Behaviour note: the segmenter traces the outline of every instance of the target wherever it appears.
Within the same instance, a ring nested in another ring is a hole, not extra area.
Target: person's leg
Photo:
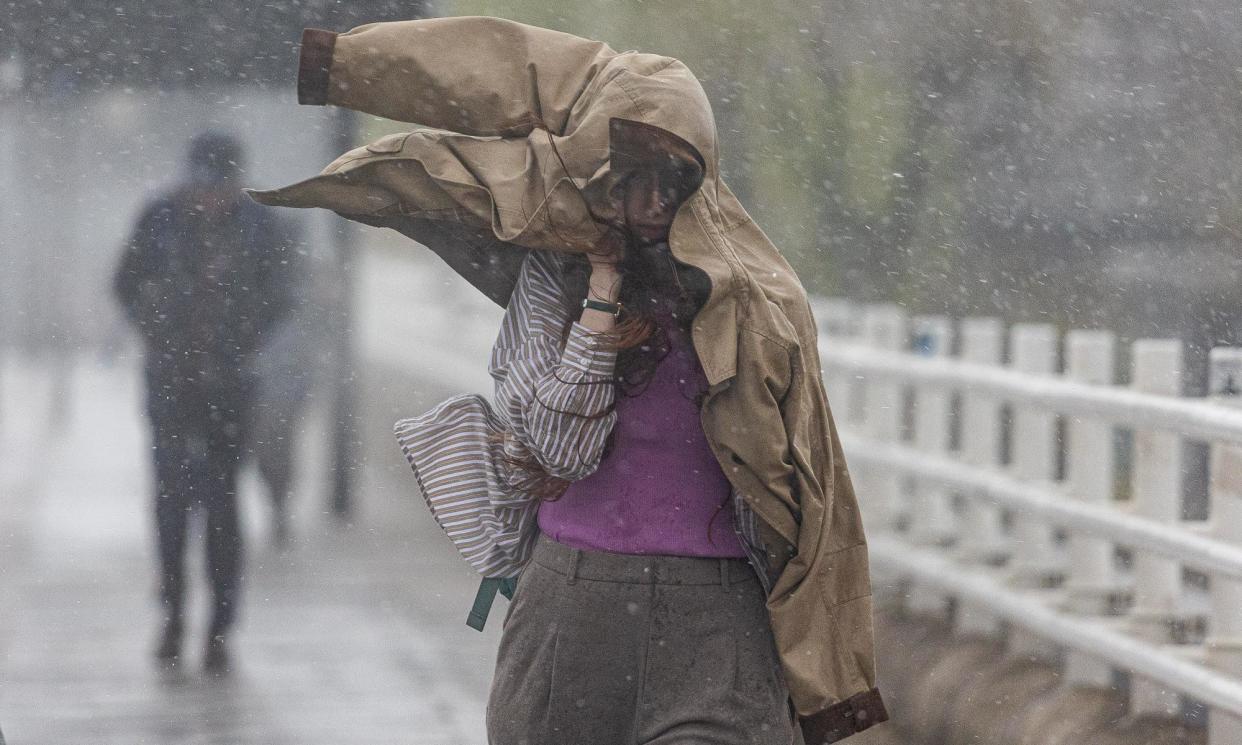
[[[292,449],[294,428],[281,411],[267,411],[275,422],[257,422],[253,445],[253,449],[259,473],[267,488],[272,510],[272,540],[278,546],[286,546],[290,540],[289,501],[293,472]]]
[[[542,564],[547,552],[540,546],[519,580],[517,592],[507,614],[487,709],[488,744],[494,745],[632,745],[635,697],[639,682],[651,585],[577,578],[568,563],[554,566]],[[555,547],[562,555],[573,549]]]
[[[156,653],[160,660],[173,661],[179,657],[184,622],[185,576],[184,567],[189,517],[192,504],[187,471],[191,464],[191,455],[186,444],[192,439],[192,431],[187,425],[189,418],[176,409],[176,401],[165,398],[162,390],[152,391],[148,409],[152,427],[153,443],[152,449],[155,480],[154,497],[155,528],[159,563],[159,596],[163,612],[163,631]]]
[[[205,667],[224,671],[229,665],[226,643],[228,634],[235,620],[240,594],[240,582],[243,551],[237,492],[238,471],[240,467],[243,439],[237,409],[221,407],[212,409],[208,434],[204,481],[206,488],[201,498],[206,514],[206,567],[213,595],[213,612],[208,632]]]
[[[660,654],[649,656],[639,705],[640,721],[636,743],[648,745],[792,745],[797,737],[761,588],[753,572],[741,560],[723,560],[721,568],[721,582],[714,586],[660,584],[653,604],[649,643],[660,650]]]
[[[609,745],[791,745],[797,738],[759,581],[744,561],[616,554],[573,550],[541,537],[506,618],[488,712],[489,742],[493,745],[515,745],[522,742]]]

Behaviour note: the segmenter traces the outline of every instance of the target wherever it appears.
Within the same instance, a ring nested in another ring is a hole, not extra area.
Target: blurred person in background
[[[293,305],[297,256],[293,231],[270,213],[242,198],[236,184],[245,160],[241,143],[231,135],[209,130],[190,141],[185,180],[146,206],[134,229],[114,277],[115,295],[144,342],[147,410],[152,428],[162,630],[155,655],[165,666],[180,662],[185,619],[185,557],[191,519],[196,513],[205,521],[206,565],[213,600],[202,665],[209,673],[222,674],[230,668],[228,638],[238,610],[243,555],[237,492],[238,473],[247,445],[256,385],[255,360],[269,335]]]
[[[331,327],[327,309],[332,301],[314,288],[304,260],[291,287],[294,298],[292,304],[299,310],[282,318],[267,332],[252,369],[255,387],[250,419],[247,453],[265,485],[271,511],[271,536],[273,544],[280,549],[289,549],[293,540],[290,512],[295,476],[295,458],[306,407],[315,394],[314,389],[319,381],[317,370],[333,368],[333,348],[328,339]]]

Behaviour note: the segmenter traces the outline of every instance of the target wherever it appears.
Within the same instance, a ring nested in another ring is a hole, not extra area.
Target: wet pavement
[[[365,457],[356,525],[339,525],[325,510],[320,443],[324,417],[312,413],[302,450],[292,546],[283,552],[270,545],[260,484],[251,474],[243,480],[243,505],[248,537],[244,603],[233,651],[237,670],[225,679],[210,678],[199,667],[206,602],[199,543],[190,566],[193,592],[185,662],[177,673],[159,671],[151,659],[157,629],[144,426],[134,360],[31,360],[10,355],[0,360],[0,727],[9,745],[292,744],[453,745],[484,742],[483,713],[500,623],[480,634],[463,625],[477,580],[430,519],[390,435],[388,411],[363,411]],[[410,413],[439,394],[422,390]]]

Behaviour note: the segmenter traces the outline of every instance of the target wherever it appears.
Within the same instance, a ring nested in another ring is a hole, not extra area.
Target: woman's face
[[[619,210],[624,216],[626,227],[641,244],[648,245],[667,241],[670,228],[682,198],[672,177],[656,171],[637,171],[626,179],[620,198]]]

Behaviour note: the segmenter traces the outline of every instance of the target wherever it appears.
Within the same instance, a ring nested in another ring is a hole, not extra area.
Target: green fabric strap
[[[473,605],[466,621],[467,625],[479,631],[483,630],[498,590],[506,598],[511,600],[515,591],[517,582],[516,578],[484,578],[480,584]]]

